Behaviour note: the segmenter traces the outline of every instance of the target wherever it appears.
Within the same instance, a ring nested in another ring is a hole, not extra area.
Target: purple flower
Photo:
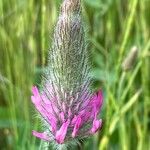
[[[58,100],[57,96],[56,96],[51,99],[49,99],[45,92],[39,93],[39,92],[36,86],[32,88],[32,90],[33,96],[31,97],[34,105],[37,110],[41,115],[49,126],[49,132],[47,133],[45,132],[41,133],[34,131],[33,130],[33,135],[41,139],[48,141],[54,140],[58,143],[61,144],[72,139],[73,138],[81,138],[86,137],[97,132],[101,127],[102,125],[102,120],[97,118],[101,108],[103,100],[102,92],[100,91],[94,94],[90,99],[86,99],[86,94],[84,95],[77,105],[73,105],[71,106],[67,104],[63,101],[59,106],[58,104]]]
[[[90,73],[91,65],[89,57],[89,52],[87,48],[81,16],[80,0],[64,0],[61,8],[61,12],[55,29],[53,42],[52,47],[49,54],[49,59],[48,66],[46,70],[45,75],[43,79],[42,86],[40,92],[35,85],[32,89],[33,96],[31,98],[34,105],[36,109],[40,114],[43,126],[43,133],[33,131],[33,135],[45,141],[56,143],[59,145],[61,145],[75,141],[82,138],[87,137],[97,132],[101,128],[102,124],[102,120],[98,118],[101,108],[103,100],[102,92],[101,90],[96,93],[91,90],[92,79],[89,74]]]

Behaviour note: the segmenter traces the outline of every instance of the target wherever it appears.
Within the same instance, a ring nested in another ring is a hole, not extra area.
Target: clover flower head
[[[89,53],[87,49],[87,46],[84,33],[83,25],[82,25],[80,0],[64,0],[60,11],[60,15],[55,29],[53,42],[52,47],[49,54],[49,63],[47,69],[45,73],[45,78],[43,78],[42,88],[40,91],[35,85],[32,89],[33,94],[31,98],[34,105],[36,109],[40,114],[43,125],[43,132],[33,131],[33,135],[49,143],[55,143],[58,145],[68,145],[73,142],[78,140],[89,136],[97,132],[101,128],[102,124],[102,120],[98,118],[101,108],[103,100],[102,91],[94,92],[91,89],[92,80],[89,74],[91,68],[91,64],[89,60]]]

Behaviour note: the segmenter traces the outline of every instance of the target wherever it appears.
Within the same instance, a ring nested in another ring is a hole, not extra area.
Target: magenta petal
[[[55,133],[57,129],[57,121],[55,117],[53,116],[48,116],[48,119],[49,123],[51,126],[50,131],[51,129],[52,133]]]
[[[39,93],[38,88],[35,86],[32,87],[32,92],[35,97],[40,96]]]
[[[43,109],[41,105],[41,98],[39,97],[31,96],[31,99],[33,103],[34,104],[36,109],[43,115]]]
[[[87,110],[86,111],[86,107],[85,109],[81,110],[79,113],[80,116],[85,115]]]
[[[57,105],[55,103],[51,103],[53,104],[51,105],[53,110],[56,114],[59,114],[60,113],[58,107],[57,109]]]
[[[35,105],[40,103],[42,99],[41,98],[37,87],[35,85],[33,88],[32,86],[32,90],[33,96],[31,96],[32,101]]]
[[[44,103],[48,105],[51,105],[51,103],[49,99],[47,98],[46,94],[43,93],[41,96]]]
[[[89,118],[92,117],[91,112],[86,112],[86,114],[84,115],[82,115],[82,122],[84,122],[88,121]]]
[[[36,108],[39,112],[51,126],[51,130],[54,134],[57,128],[57,121],[54,115],[53,114],[53,109],[51,103],[47,98],[45,94],[44,96],[44,92],[40,97],[40,94],[36,86],[32,88],[32,91],[34,96],[31,97],[32,101],[34,104]]]
[[[101,108],[103,101],[103,97],[101,89],[98,93],[97,91],[97,94],[93,97],[90,105],[92,105],[93,109],[93,114],[97,113],[95,114],[97,115],[98,114]]]
[[[97,106],[100,108],[101,108],[103,101],[103,94],[101,90],[97,93],[97,100],[99,105]]]
[[[99,120],[94,119],[92,129],[91,127],[90,133],[93,134],[95,133],[101,128],[102,124],[102,120],[101,119]]]
[[[77,116],[75,114],[71,122],[71,125],[74,125],[77,119]]]
[[[31,99],[33,103],[33,104],[37,105],[35,104],[40,104],[41,100],[41,98],[40,97],[32,96],[31,95]]]
[[[61,128],[56,132],[56,137],[55,135],[56,141],[60,144],[62,144],[63,143],[66,136],[68,127],[70,123],[70,120],[67,120],[66,122],[62,124]]]
[[[76,136],[81,124],[81,120],[82,122],[81,117],[78,117],[75,124],[72,134],[73,139],[75,136]]]
[[[48,137],[46,133],[41,133],[34,131],[32,131],[32,134],[36,137],[46,141],[50,141],[50,137]]]

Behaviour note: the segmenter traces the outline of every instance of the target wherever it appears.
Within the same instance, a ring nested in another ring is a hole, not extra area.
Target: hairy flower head
[[[51,142],[57,143],[57,145],[64,145],[83,138],[93,134],[97,132],[101,128],[102,124],[102,120],[98,118],[102,104],[103,98],[101,90],[95,93],[91,89],[92,80],[89,74],[91,67],[89,60],[89,53],[87,49],[84,32],[83,26],[81,20],[81,11],[80,0],[64,0],[61,8],[59,17],[54,34],[53,42],[52,47],[49,54],[49,62],[42,85],[42,90],[39,91],[35,85],[32,89],[33,96],[31,98],[34,105],[36,109],[40,114],[43,124],[44,128],[43,129],[44,131],[40,133],[40,132],[33,131],[33,135],[37,137],[46,141]]]

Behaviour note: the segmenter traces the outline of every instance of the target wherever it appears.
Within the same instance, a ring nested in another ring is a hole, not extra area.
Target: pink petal
[[[90,99],[88,99],[84,101],[83,102],[81,106],[81,108],[83,108],[87,107],[90,101]]]
[[[48,105],[51,105],[51,103],[49,99],[47,98],[46,94],[43,93],[41,96],[44,103]]]
[[[36,108],[39,112],[51,126],[52,127],[51,131],[54,132],[56,131],[57,127],[57,120],[54,115],[48,112],[46,112],[48,111],[41,106],[42,105],[36,104],[35,105]]]
[[[32,92],[35,97],[37,96],[41,96],[39,94],[38,88],[35,86],[32,87]]]
[[[55,133],[57,129],[57,119],[53,116],[48,116],[48,121],[51,126],[51,129],[52,133]]]
[[[71,125],[74,125],[77,119],[77,116],[75,114],[74,117],[71,122]]]
[[[37,87],[35,85],[33,88],[32,86],[32,90],[33,96],[31,96],[31,99],[34,104],[39,104],[40,103],[42,99],[41,98]]]
[[[41,99],[39,97],[31,96],[31,99],[33,103],[34,104],[36,109],[43,115],[43,109],[41,105]]]
[[[78,117],[75,124],[72,134],[73,139],[77,134],[78,131],[81,125],[81,120],[82,122],[81,117]]]
[[[48,137],[46,133],[42,133],[34,131],[32,131],[32,134],[36,137],[46,141],[50,141],[51,140],[50,137]]]
[[[103,94],[101,90],[97,93],[97,100],[99,105],[97,106],[100,108],[101,108],[103,101]]]
[[[91,112],[86,112],[86,114],[81,116],[82,117],[82,121],[83,123],[87,121],[89,121],[87,120],[91,117],[92,118]]]
[[[41,100],[41,98],[40,97],[32,96],[31,95],[31,99],[34,105],[35,104],[40,104]]]
[[[65,117],[64,112],[61,112],[59,115],[60,118],[63,123],[65,121]]]
[[[53,109],[51,103],[47,98],[46,95],[42,94],[40,97],[40,94],[36,86],[32,88],[32,93],[33,91],[34,96],[31,97],[32,101],[34,104],[36,108],[39,112],[46,120],[51,126],[51,130],[54,134],[57,128],[57,121],[54,115],[53,114]],[[56,105],[55,108],[56,110]]]
[[[94,119],[92,129],[91,127],[90,133],[93,134],[95,133],[101,128],[102,124],[102,120],[101,119],[99,120]]]
[[[60,113],[59,110],[54,102],[52,104],[52,108],[55,113],[58,114]]]
[[[70,123],[70,120],[68,120],[64,123],[63,123],[59,130],[56,132],[56,137],[55,135],[56,141],[60,144],[62,144],[63,143],[66,136],[68,127]]]
[[[50,101],[51,100],[48,100],[46,96],[42,95],[41,96],[42,100],[43,100],[41,105],[42,105],[45,110],[51,115],[53,115],[53,110],[52,105]]]
[[[79,112],[79,115],[83,116],[81,115],[86,115],[87,110],[86,109],[86,108],[82,110]]]
[[[97,93],[92,99],[91,103],[90,104],[93,108],[92,107],[93,110],[94,115],[96,112],[96,116],[98,114],[101,108],[103,101],[103,97],[101,89],[98,93],[97,91]]]

